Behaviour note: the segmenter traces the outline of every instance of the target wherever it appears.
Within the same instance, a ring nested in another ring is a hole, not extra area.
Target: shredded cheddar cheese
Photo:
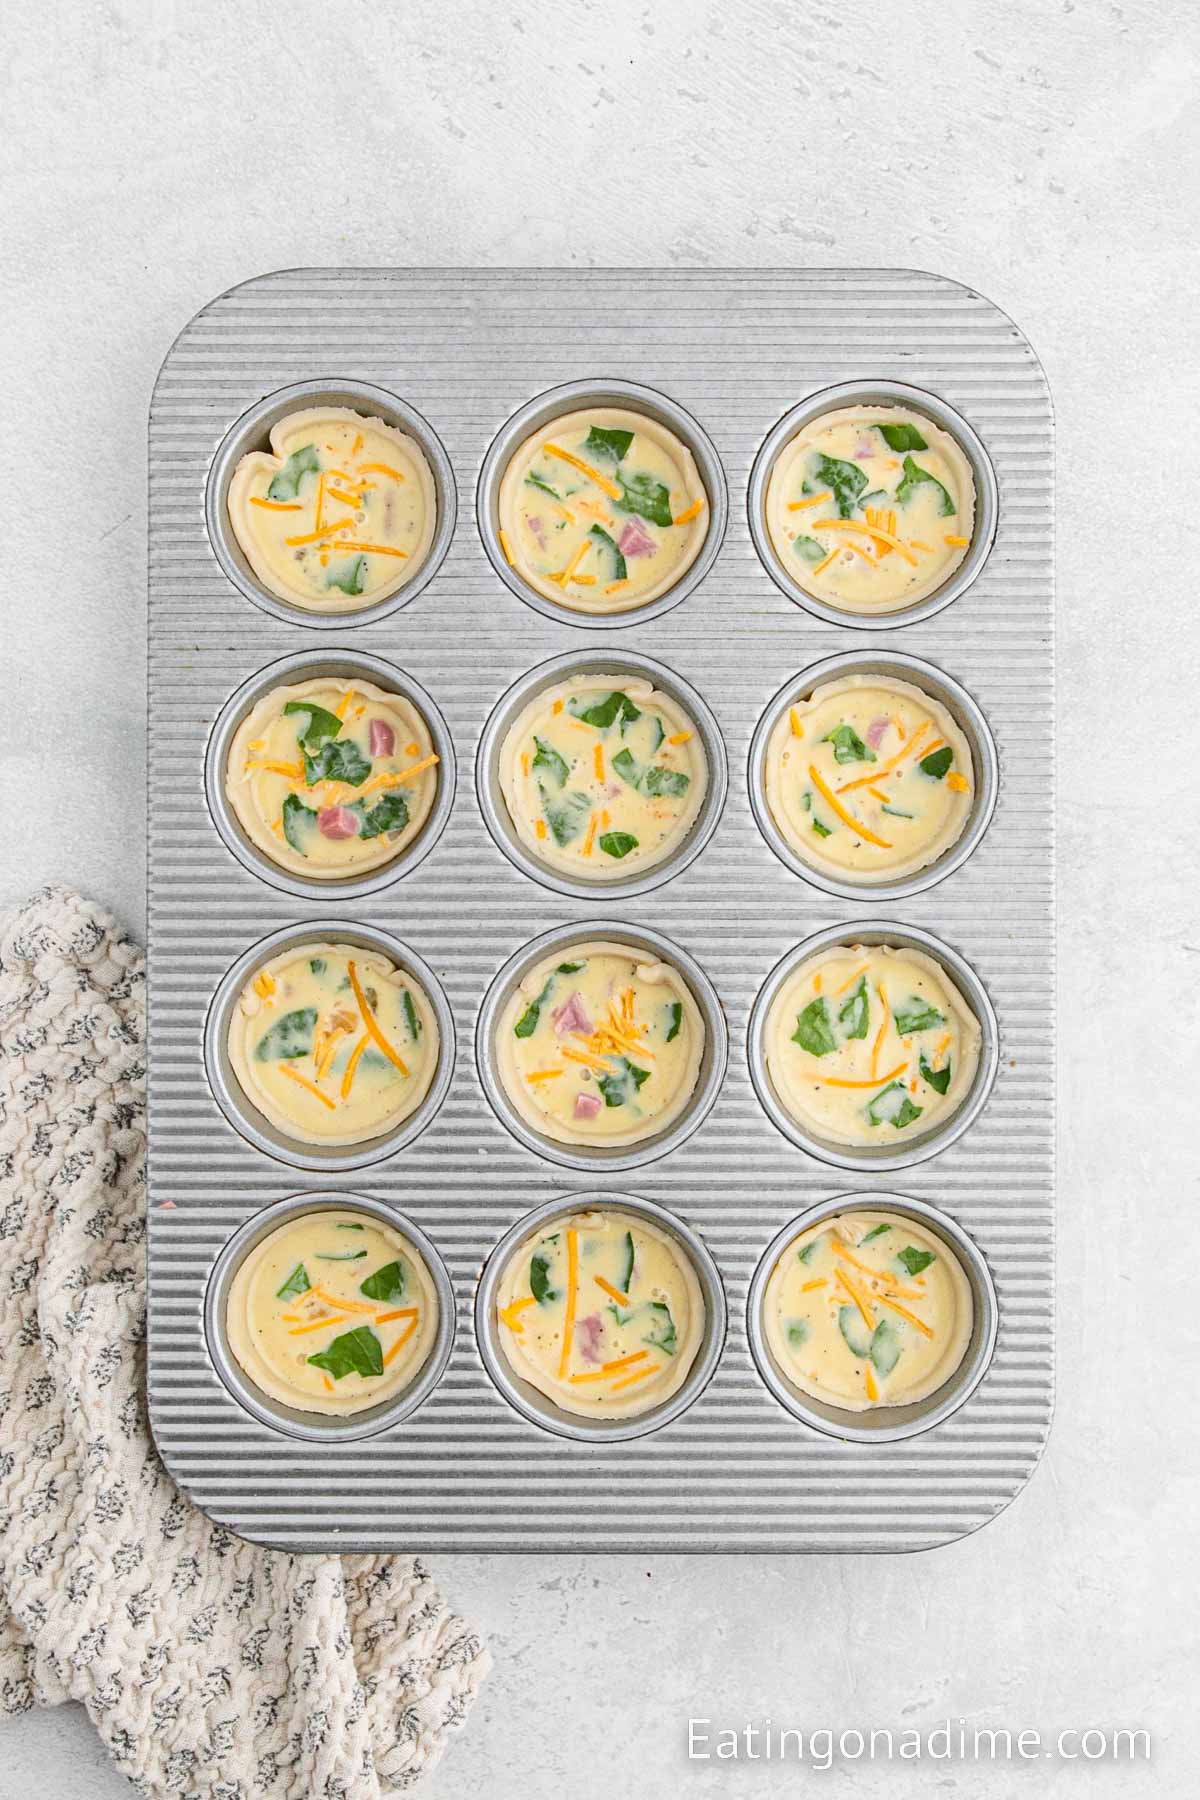
[[[908,1064],[902,1062],[888,1073],[874,1077],[870,1080],[850,1080],[820,1075],[821,1085],[846,1089],[863,1089],[876,1087],[881,1083],[890,1081],[903,1072]]]
[[[623,1307],[627,1307],[631,1304],[628,1295],[622,1292],[602,1276],[596,1275],[594,1279],[597,1285],[616,1302]]]
[[[654,1366],[648,1366],[644,1368],[640,1368],[613,1384],[612,1392],[615,1393],[643,1379],[652,1375],[656,1372]]]
[[[947,534],[944,537],[945,544],[952,547],[964,547],[968,545],[970,541],[968,538],[957,535]]]
[[[789,708],[789,721],[792,735],[801,740],[804,736],[804,727],[796,708]]]
[[[510,566],[515,566],[515,560],[508,537],[504,530],[500,528],[498,535],[502,550],[507,561]]]
[[[924,1335],[928,1339],[932,1339],[934,1334],[931,1328],[915,1314],[887,1294],[881,1294],[877,1296],[880,1303],[888,1307],[904,1318]]]
[[[794,511],[803,510],[820,504],[832,498],[831,493],[827,490],[810,497],[788,504],[788,511]]]
[[[256,496],[250,496],[250,503],[265,509],[280,511],[297,511],[304,510],[299,502],[279,502]]]
[[[409,1073],[407,1066],[390,1044],[382,1032],[367,1001],[358,978],[355,961],[351,959],[346,963],[352,989],[367,1031],[379,1049],[398,1070],[401,1075],[407,1077]]]
[[[673,522],[675,526],[681,526],[690,522],[702,512],[705,503],[702,498],[697,498],[685,511],[674,517]]]
[[[917,566],[916,559],[898,537],[891,532],[884,531],[880,527],[842,519],[824,519],[814,521],[813,530],[837,530],[862,533],[888,545],[905,559],[912,566]]]
[[[879,837],[858,821],[840,802],[837,797],[820,775],[814,764],[809,764],[809,774],[815,786],[840,819],[849,826],[866,841],[879,847],[889,849],[893,847],[891,843]]]
[[[670,746],[678,746],[690,741],[692,734],[687,730],[683,730],[668,737],[667,741]]]
[[[331,1110],[336,1110],[336,1103],[318,1087],[291,1067],[287,1062],[281,1062],[276,1065],[278,1071],[313,1095],[324,1105]]]
[[[622,498],[620,487],[605,476],[591,465],[573,454],[552,443],[546,443],[543,447],[544,452],[570,464],[585,474],[614,501],[618,501]]]
[[[350,1316],[344,1312],[333,1316],[328,1316],[308,1324],[293,1328],[289,1331],[288,1335],[302,1335],[343,1322]]]
[[[948,787],[957,792],[967,792],[969,788],[969,782],[959,771],[951,771],[946,777]]]
[[[568,1262],[567,1285],[563,1332],[558,1371],[559,1380],[567,1376],[575,1320],[576,1292],[578,1277],[578,1232],[574,1227],[567,1230],[567,1258]]]
[[[381,473],[398,482],[403,482],[405,478],[403,473],[389,465],[373,462],[360,464],[361,473]]]

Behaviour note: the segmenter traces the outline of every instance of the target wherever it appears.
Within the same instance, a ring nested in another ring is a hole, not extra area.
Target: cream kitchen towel
[[[48,890],[0,920],[0,1713],[74,1699],[83,1702],[118,1766],[142,1793],[200,1800],[367,1800],[415,1786],[465,1719],[489,1662],[479,1638],[448,1606],[420,1562],[413,1557],[297,1557],[255,1549],[213,1525],[177,1492],[154,1452],[144,1409],[145,1309],[144,971],[142,953],[99,908],[63,890]]]

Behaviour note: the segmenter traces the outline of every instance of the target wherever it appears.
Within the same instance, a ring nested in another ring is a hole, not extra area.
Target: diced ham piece
[[[875,447],[871,440],[861,438],[856,444],[853,453],[855,460],[869,460],[876,454]]]
[[[372,757],[389,756],[395,752],[395,733],[393,727],[382,719],[374,719],[370,722],[369,733],[369,749]]]
[[[545,549],[545,540],[542,517],[538,516],[531,516],[527,518],[527,523],[538,543],[540,548]]]
[[[337,840],[350,839],[358,834],[358,822],[356,816],[346,808],[341,806],[335,806],[321,810],[318,815],[318,827],[322,834],[330,839]]]
[[[602,1331],[602,1322],[599,1314],[593,1314],[575,1322],[581,1359],[586,1363],[597,1365],[601,1363],[600,1342]]]
[[[578,1119],[593,1119],[600,1113],[602,1104],[599,1096],[585,1093],[579,1093],[576,1098],[574,1108],[574,1117]]]
[[[567,1000],[552,1012],[552,1020],[556,1034],[561,1037],[570,1032],[575,1032],[590,1037],[593,1028],[586,1014],[579,991],[573,991]]]
[[[868,726],[866,735],[867,741],[871,748],[878,749],[890,722],[888,716],[881,716],[872,720]]]
[[[627,558],[653,554],[658,547],[655,539],[651,537],[637,519],[631,519],[625,526],[618,542],[618,547],[622,556]]]

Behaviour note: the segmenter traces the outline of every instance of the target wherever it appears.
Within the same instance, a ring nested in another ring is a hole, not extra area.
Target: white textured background
[[[301,264],[909,264],[966,280],[1013,314],[1042,354],[1056,399],[1059,430],[1061,1093],[1060,1395],[1048,1458],[1015,1507],[972,1540],[920,1558],[773,1560],[441,1557],[437,1568],[457,1601],[491,1635],[498,1666],[470,1726],[427,1791],[432,1800],[609,1800],[614,1793],[786,1797],[807,1789],[863,1795],[1194,1794],[1197,1762],[1197,1359],[1196,994],[1200,978],[1200,642],[1195,542],[1183,534],[1196,471],[1200,25],[1194,0],[805,0],[535,0],[206,0],[48,0],[6,7],[0,54],[4,314],[0,390],[5,445],[0,820],[0,904],[53,877],[92,892],[144,930],[145,411],[155,371],[176,330],[208,297],[260,270]],[[688,1713],[728,1723],[931,1726],[946,1716],[997,1727],[1148,1726],[1156,1738],[1149,1770],[1042,1761],[1035,1767],[845,1766],[823,1778],[776,1765],[687,1765]],[[71,1710],[0,1726],[0,1800],[102,1800],[132,1791],[111,1773],[83,1715]]]

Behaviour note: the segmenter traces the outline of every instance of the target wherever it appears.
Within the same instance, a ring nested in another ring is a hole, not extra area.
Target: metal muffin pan
[[[728,792],[728,764],[721,732],[714,714],[696,690],[672,669],[644,655],[624,650],[569,651],[528,672],[502,696],[483,730],[476,762],[476,788],[481,813],[497,845],[522,872],[556,893],[590,901],[628,898],[650,892],[684,871],[700,855],[718,825]],[[499,776],[500,753],[512,723],[537,695],[575,675],[610,673],[647,679],[681,706],[693,722],[708,765],[708,790],[692,828],[673,854],[640,875],[592,881],[575,880],[542,864],[520,838],[505,802]]]
[[[999,508],[999,489],[992,461],[980,436],[957,410],[935,393],[897,381],[870,379],[845,382],[810,395],[782,416],[763,442],[752,470],[747,499],[751,535],[764,566],[781,590],[814,617],[835,625],[860,630],[888,630],[929,620],[967,591],[983,569],[995,540]],[[808,592],[781,562],[770,536],[766,515],[766,499],[771,473],[781,451],[802,428],[824,413],[859,404],[900,405],[925,416],[955,438],[970,464],[975,486],[975,514],[971,542],[963,561],[933,593],[907,607],[886,613],[859,614],[837,607]]]
[[[213,1267],[204,1298],[204,1331],[213,1367],[235,1401],[257,1421],[286,1436],[309,1443],[344,1444],[378,1436],[411,1416],[437,1387],[449,1361],[454,1341],[456,1304],[453,1286],[440,1252],[421,1228],[390,1206],[356,1194],[328,1190],[284,1198],[250,1217],[224,1246]],[[263,1239],[284,1223],[308,1213],[335,1209],[360,1212],[402,1232],[424,1258],[438,1298],[438,1327],[428,1357],[406,1387],[392,1399],[344,1418],[315,1414],[279,1403],[249,1378],[233,1354],[228,1341],[226,1311],[230,1288],[241,1264]]]
[[[1052,418],[1043,376],[1023,335],[988,301],[939,277],[901,271],[325,271],[261,276],[203,307],[170,349],[154,391],[150,429],[149,674],[149,1400],[156,1441],[182,1491],[234,1532],[289,1551],[890,1552],[948,1542],[993,1518],[1029,1479],[1047,1435],[1053,1394]],[[681,861],[635,896],[612,886],[568,894],[517,862],[496,827],[483,738],[514,692],[583,642],[570,628],[628,626],[591,641],[600,664],[655,663],[700,695],[715,721],[722,761],[747,769],[753,734],[790,671],[810,672],[867,640],[794,604],[758,554],[746,501],[775,421],[839,383],[916,388],[929,415],[940,398],[986,442],[1001,496],[995,550],[958,604],[913,623],[911,648],[977,702],[1007,757],[994,818],[972,854],[936,885],[904,898],[905,925],[956,945],[995,1001],[1005,1047],[989,1102],[961,1135],[905,1174],[906,1193],[946,1214],[981,1248],[999,1293],[997,1348],[985,1378],[957,1411],[912,1439],[855,1443],[788,1415],[754,1360],[745,1306],[756,1268],[784,1225],[846,1187],[866,1206],[884,1177],[879,1165],[840,1173],[778,1131],[758,1098],[745,1048],[750,1012],[772,969],[824,928],[859,937],[891,907],[879,890],[836,896],[797,876],[767,844],[739,779],[706,842],[695,827]],[[626,1183],[700,1239],[729,1298],[728,1334],[698,1402],[635,1441],[580,1442],[517,1409],[492,1377],[474,1315],[498,1245],[545,1206],[628,1201]],[[227,1387],[204,1327],[217,1263],[282,1199],[361,1204],[357,1188],[436,1244],[456,1293],[453,1344],[441,1378],[408,1418],[364,1440],[294,1439]],[[490,1102],[476,1052],[488,988],[557,933],[579,935],[655,935],[719,994],[710,1109],[699,1127],[653,1144],[634,1182],[620,1161],[584,1161],[574,1196],[546,1142],[516,1136]],[[213,824],[205,762],[230,696],[301,661],[352,660],[335,625],[435,702],[447,734],[445,817],[363,892],[323,883],[310,894],[247,862]],[[232,1106],[215,1007],[284,941],[330,935],[379,946],[421,980],[438,1010],[445,1067],[403,1142],[305,1159]],[[221,481],[278,413],[321,396],[351,403],[414,429],[444,481],[438,543],[420,576],[380,606],[322,617],[263,597],[222,539]],[[492,499],[509,446],[536,423],[593,396],[654,410],[693,446],[712,507],[702,558],[661,601],[595,621],[529,595],[498,552]],[[453,524],[453,494],[475,494],[481,522]]]
[[[932,887],[960,868],[979,845],[994,813],[999,789],[999,763],[994,737],[982,710],[962,685],[934,665],[910,655],[882,650],[847,651],[802,670],[781,688],[762,715],[751,742],[748,769],[750,806],[764,838],[785,866],[812,885],[841,898],[866,901],[907,899]],[[766,758],[770,738],[780,718],[796,700],[809,697],[818,687],[852,674],[897,678],[917,687],[944,706],[961,729],[973,754],[974,788],[971,809],[959,839],[929,865],[904,879],[883,882],[857,883],[805,862],[786,840],[773,815],[766,796]]]
[[[714,986],[695,959],[679,945],[653,929],[596,919],[555,928],[517,950],[499,970],[483,998],[476,1031],[476,1054],[482,1091],[503,1124],[524,1147],[562,1166],[592,1175],[627,1171],[654,1162],[680,1147],[699,1128],[717,1100],[728,1062],[729,1037],[724,1012]],[[685,980],[705,1025],[705,1042],[697,1083],[683,1111],[672,1126],[628,1147],[573,1149],[535,1131],[522,1117],[507,1094],[496,1067],[495,1040],[499,1019],[509,998],[531,968],[554,951],[566,952],[574,945],[593,938],[621,944],[672,965]]]
[[[263,397],[232,424],[211,461],[205,492],[205,519],[211,548],[223,572],[245,597],[278,619],[314,629],[349,629],[389,617],[416,597],[436,575],[452,542],[457,518],[457,495],[451,465],[443,445],[428,421],[400,395],[361,380],[320,379],[294,382]],[[274,425],[289,413],[319,405],[346,407],[382,420],[415,439],[424,451],[435,485],[437,519],[427,558],[404,585],[378,602],[325,614],[285,601],[265,587],[252,568],[232,529],[227,503],[230,480],[242,457],[253,450],[269,450],[269,434]]]
[[[893,1443],[916,1437],[943,1423],[971,1397],[987,1372],[997,1341],[999,1310],[995,1286],[987,1262],[970,1237],[943,1212],[918,1200],[885,1191],[834,1196],[786,1224],[765,1250],[754,1275],[747,1299],[747,1335],[751,1353],[765,1383],[788,1412],[805,1426],[848,1442],[863,1444]],[[879,1406],[860,1414],[819,1400],[800,1389],[777,1362],[767,1342],[763,1313],[767,1285],[777,1262],[795,1236],[824,1220],[861,1210],[889,1211],[915,1219],[944,1241],[956,1255],[971,1288],[974,1314],[972,1335],[960,1366],[940,1388],[923,1400],[896,1406]]]
[[[229,696],[210,735],[205,762],[205,791],[213,821],[228,849],[246,868],[272,886],[301,897],[334,903],[372,894],[409,874],[431,850],[444,830],[454,804],[456,763],[453,744],[444,717],[427,691],[409,675],[378,656],[335,649],[326,650],[297,651],[250,676]],[[388,862],[357,877],[307,880],[279,866],[252,842],[239,821],[226,793],[226,770],[230,748],[239,726],[259,701],[273,689],[325,677],[351,682],[362,680],[408,699],[424,719],[438,759],[437,788],[432,808],[420,830],[403,851]]]
[[[515,1222],[490,1253],[476,1289],[474,1315],[476,1337],[485,1368],[508,1404],[534,1425],[576,1442],[596,1445],[613,1444],[647,1436],[679,1418],[703,1394],[719,1363],[727,1331],[727,1304],[717,1264],[697,1234],[677,1216],[652,1202],[619,1192],[593,1191],[567,1195],[549,1201]],[[672,1237],[692,1266],[704,1298],[705,1328],[692,1368],[676,1393],[639,1416],[608,1420],[591,1419],[565,1411],[516,1373],[503,1348],[496,1312],[496,1291],[510,1257],[524,1239],[551,1222],[590,1210],[622,1211],[651,1221]]]
[[[227,1121],[257,1149],[293,1167],[327,1174],[364,1168],[407,1149],[435,1117],[449,1091],[455,1055],[455,1020],[442,986],[423,957],[384,931],[353,922],[331,920],[281,928],[244,951],[225,973],[217,987],[204,1026],[204,1062],[211,1091]],[[425,993],[436,1016],[440,1038],[438,1066],[428,1092],[412,1113],[389,1131],[355,1145],[325,1146],[288,1137],[254,1105],[236,1077],[228,1055],[228,1031],[241,993],[260,968],[283,950],[315,942],[349,943],[379,952],[413,976]]]
[[[750,1077],[764,1111],[783,1134],[800,1149],[832,1166],[875,1174],[913,1167],[947,1150],[968,1132],[985,1106],[995,1082],[1000,1060],[999,1028],[993,1005],[981,980],[967,961],[947,944],[925,930],[880,919],[835,926],[814,934],[785,955],[770,973],[754,1001],[748,1025],[747,1048]],[[844,1146],[809,1131],[794,1118],[778,1094],[768,1070],[765,1031],[770,1008],[777,994],[796,968],[821,951],[843,944],[881,945],[922,950],[945,969],[976,1016],[981,1032],[980,1058],[972,1086],[958,1108],[939,1126],[911,1139],[897,1140],[897,1149]]]
[[[476,516],[482,544],[494,569],[514,595],[549,619],[584,629],[607,629],[636,626],[658,618],[680,604],[704,579],[718,557],[728,521],[729,501],[725,472],[715,446],[699,422],[676,401],[656,389],[621,379],[579,379],[533,397],[508,419],[489,447],[481,468],[477,491]],[[534,431],[573,411],[600,406],[619,406],[648,415],[673,432],[691,452],[708,498],[709,530],[695,560],[674,586],[648,604],[605,615],[593,615],[556,604],[529,586],[509,563],[499,539],[499,490],[511,456]]]

